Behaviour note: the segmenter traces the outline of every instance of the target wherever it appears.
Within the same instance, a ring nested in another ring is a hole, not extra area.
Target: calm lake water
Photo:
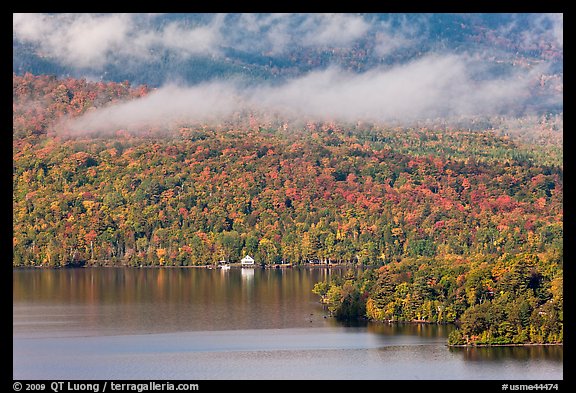
[[[13,375],[14,379],[276,379],[450,379],[555,380],[563,378],[563,347],[551,346],[450,349],[445,345],[452,326],[420,325],[392,325],[373,323],[345,326],[328,317],[311,290],[315,282],[342,272],[323,269],[297,269],[273,270],[233,268],[229,270],[87,268],[51,270],[13,270]]]

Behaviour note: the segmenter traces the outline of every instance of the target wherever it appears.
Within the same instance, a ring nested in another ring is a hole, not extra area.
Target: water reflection
[[[183,269],[160,269],[87,268],[83,269],[37,270],[13,270],[13,305],[14,327],[18,334],[55,330],[54,323],[64,323],[67,328],[74,331],[106,333],[114,334],[123,333],[273,328],[302,327],[320,327],[328,324],[317,296],[310,292],[314,284],[327,274],[321,269],[310,269],[266,270],[258,268],[242,269],[233,268],[227,271],[191,268]]]
[[[541,360],[543,359],[563,362],[563,346],[544,346],[536,345],[534,346],[513,346],[491,347],[473,347],[465,348],[459,347],[453,348],[449,348],[450,352],[461,355],[464,360],[473,362],[486,361],[504,361],[512,358],[518,360]]]
[[[254,273],[255,272],[254,268],[241,268],[241,275],[242,279],[248,282],[254,279]]]
[[[367,324],[368,331],[378,334],[390,336],[399,335],[410,335],[431,338],[440,338],[445,339],[455,327],[453,325],[431,324],[394,323],[379,323],[371,322]]]

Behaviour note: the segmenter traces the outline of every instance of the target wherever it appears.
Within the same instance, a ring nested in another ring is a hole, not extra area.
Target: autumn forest
[[[335,316],[343,319],[362,317],[382,321],[460,322],[462,326],[450,339],[451,343],[562,343],[563,183],[562,146],[551,136],[529,141],[494,130],[383,127],[369,123],[344,124],[332,122],[288,123],[254,114],[240,114],[237,120],[215,125],[193,124],[175,129],[97,133],[68,132],[59,122],[66,117],[77,117],[99,107],[148,95],[148,87],[112,82],[100,82],[27,74],[13,76],[13,266],[22,267],[107,266],[209,266],[224,260],[237,263],[247,253],[263,264],[340,264],[369,268],[350,271],[338,281],[319,283],[314,289]]]

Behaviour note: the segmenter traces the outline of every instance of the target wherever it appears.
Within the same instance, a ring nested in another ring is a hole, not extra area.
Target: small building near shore
[[[243,266],[254,266],[255,261],[254,260],[251,256],[247,255],[243,258],[242,257],[241,264]]]

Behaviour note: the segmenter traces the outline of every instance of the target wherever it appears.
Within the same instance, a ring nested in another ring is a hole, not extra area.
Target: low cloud
[[[530,89],[535,77],[541,70],[535,69],[528,73],[516,73],[505,78],[477,80],[471,73],[473,60],[464,56],[449,55],[443,56],[431,55],[407,64],[387,69],[375,69],[359,74],[332,68],[313,72],[280,85],[249,86],[238,80],[211,82],[189,87],[167,85],[156,90],[143,98],[92,111],[66,124],[62,127],[71,132],[111,132],[121,129],[136,131],[157,128],[167,129],[179,125],[225,121],[247,112],[272,113],[287,119],[393,122],[406,124],[427,119],[502,114],[515,110],[531,97]]]
[[[539,35],[547,41],[552,42],[559,48],[563,48],[563,14],[557,13],[546,13],[537,17],[534,24],[536,32],[531,28],[533,35]]]
[[[409,121],[427,118],[494,113],[506,108],[528,95],[528,80],[515,77],[505,79],[474,81],[473,76],[468,74],[468,60],[461,56],[450,55],[446,56],[431,55],[416,61],[387,70],[374,69],[362,74],[347,73],[337,69],[315,72],[303,77],[289,82],[279,88],[262,88],[259,96],[264,98],[258,104],[274,111],[279,111],[285,108],[297,115],[301,114],[315,118],[354,121],[360,120],[383,121]]]
[[[205,56],[223,56],[225,49],[229,48],[250,52],[282,53],[290,48],[323,46],[334,47],[347,47],[366,35],[372,26],[364,17],[348,14],[245,14],[237,15],[225,14],[205,15],[201,17],[154,23],[167,15],[147,14],[13,14],[13,33],[15,39],[35,45],[39,54],[67,66],[83,69],[100,70],[106,65],[138,60],[147,61],[160,60],[163,54],[168,52],[184,58],[196,55]]]
[[[63,127],[72,132],[113,132],[120,129],[124,129],[136,131],[157,128],[167,129],[183,123],[194,122],[218,121],[230,117],[234,111],[242,109],[243,103],[239,91],[232,83],[211,82],[189,88],[184,88],[171,84],[158,89],[142,98],[91,111],[79,118],[64,123]]]
[[[513,14],[510,22],[501,26],[496,30],[496,34],[501,37],[515,41],[519,48],[525,50],[531,50],[547,48],[549,46],[562,50],[563,48],[563,13],[542,13],[540,14]]]
[[[221,30],[224,20],[223,15],[216,15],[209,23],[197,26],[191,27],[181,22],[175,22],[167,24],[161,31],[147,31],[139,32],[136,36],[140,39],[139,43],[139,47],[143,50],[154,48],[162,49],[173,51],[180,56],[185,58],[194,55],[215,55],[219,54],[219,48],[220,44],[224,38],[222,35]]]
[[[158,60],[165,51],[176,53],[183,58],[195,55],[211,56],[220,53],[220,45],[224,39],[221,33],[223,19],[223,15],[216,15],[207,23],[190,25],[177,20],[154,28],[154,19],[163,16],[154,14],[13,14],[13,32],[16,39],[36,45],[38,54],[52,59],[61,64],[80,69],[102,70],[104,66],[111,64],[119,65],[126,61],[147,61]]]
[[[307,43],[304,45],[331,46],[348,46],[356,40],[364,36],[370,29],[370,25],[363,17],[345,14],[314,14],[305,19],[300,28],[302,35],[302,42]]]
[[[382,21],[379,23],[374,36],[374,51],[377,56],[385,57],[398,50],[409,48],[421,42],[422,38],[427,34],[422,27],[427,25],[425,18],[421,17],[418,23],[410,23],[405,16],[400,18],[398,26],[394,26],[391,21]]]
[[[329,14],[197,14],[174,18],[169,14],[13,14],[13,36],[15,40],[31,44],[39,55],[63,65],[79,69],[101,70],[104,66],[112,64],[118,65],[136,61],[160,61],[167,52],[185,58],[191,56],[225,56],[228,49],[253,53],[273,55],[304,48],[350,48],[361,39],[372,41],[375,55],[383,57],[396,50],[417,44],[436,21],[429,14],[384,16],[341,13]],[[510,29],[514,27],[521,30],[520,40],[523,46],[530,47],[549,42],[559,48],[563,48],[563,14],[511,14],[513,22],[508,26],[502,26],[494,32],[504,38],[508,38]]]
[[[267,113],[293,119],[392,122],[416,122],[428,119],[515,113],[540,101],[562,107],[561,82],[540,77],[548,72],[555,73],[545,62],[514,65],[500,61],[502,49],[480,45],[469,50],[446,47],[436,33],[439,21],[430,15],[322,14],[204,14],[175,17],[169,14],[13,14],[13,40],[30,44],[40,56],[82,71],[82,75],[97,75],[111,64],[122,70],[132,70],[143,64],[155,65],[167,59],[185,59],[189,57],[229,58],[237,71],[242,63],[250,64],[250,54],[256,54],[258,65],[250,69],[265,72],[266,56],[287,55],[277,57],[287,70],[271,84],[250,74],[250,84],[239,80],[215,80],[193,86],[172,83],[159,88],[144,98],[94,110],[62,127],[75,131],[109,131],[124,129],[170,128],[177,124],[222,121],[246,112]],[[563,14],[511,14],[511,24],[489,31],[497,36],[517,40],[520,48],[563,48]],[[158,66],[159,80],[185,80],[186,67],[172,69]],[[334,58],[327,56],[321,60],[311,51],[298,58],[301,49],[317,49],[344,48],[356,50],[335,52]],[[293,54],[304,67],[292,70]],[[455,31],[465,30],[474,31],[470,26],[455,25]],[[535,95],[539,83],[545,87]],[[336,67],[334,63],[342,64],[347,70]],[[220,75],[239,74],[223,71]],[[314,62],[323,65],[315,69]],[[286,80],[286,75],[298,75]]]
[[[33,14],[13,14],[13,30],[15,38],[39,45],[38,51],[40,55],[53,58],[68,66],[82,68],[87,67],[99,69],[109,62],[114,53],[126,51],[126,45],[130,38],[130,32],[133,28],[132,19],[129,15],[123,14],[96,15],[84,14],[61,14],[55,15]]]

